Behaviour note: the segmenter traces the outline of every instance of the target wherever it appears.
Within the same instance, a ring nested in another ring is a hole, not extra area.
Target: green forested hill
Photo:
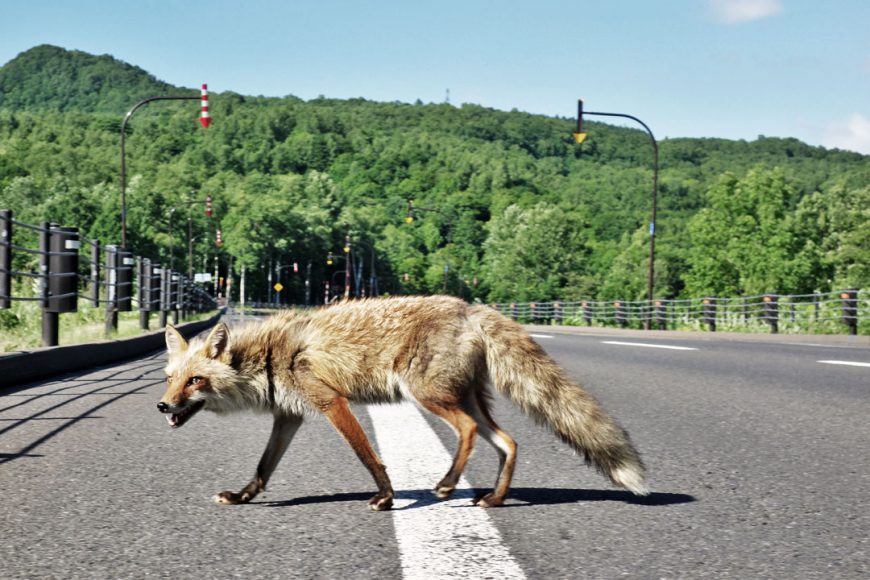
[[[109,55],[95,56],[79,51],[69,51],[50,45],[40,45],[22,53],[0,69],[0,108],[16,109],[124,113],[130,106],[130,102],[149,96],[167,94],[176,87],[160,81],[143,70],[117,60]]]
[[[651,149],[645,132],[588,122],[588,138],[581,150],[571,139],[574,120],[492,110],[473,105],[378,103],[360,99],[346,100],[249,97],[233,93],[211,95],[212,127],[203,131],[196,122],[198,107],[192,102],[159,102],[139,110],[127,129],[129,243],[135,251],[167,258],[172,245],[178,257],[186,243],[186,210],[170,211],[192,196],[198,200],[212,194],[225,243],[220,249],[222,263],[246,264],[254,292],[264,296],[267,264],[312,263],[313,281],[342,280],[343,263],[326,266],[325,255],[340,250],[349,231],[369,262],[369,246],[375,247],[380,290],[394,292],[434,292],[443,289],[446,264],[448,291],[489,301],[591,297],[637,299],[645,296],[651,183]],[[661,296],[737,295],[765,292],[796,293],[870,284],[870,157],[813,147],[792,139],[760,138],[751,142],[716,139],[672,139],[661,141],[656,295]],[[12,208],[23,221],[51,220],[82,227],[86,236],[119,242],[119,126],[123,113],[142,97],[172,89],[139,70],[109,58],[39,46],[0,68],[0,206]],[[197,263],[215,249],[209,229],[214,226],[198,211],[194,211]],[[39,55],[67,71],[52,89]],[[303,280],[284,271],[285,295],[300,299]],[[80,80],[99,69],[99,92]],[[406,222],[409,199],[418,208],[411,223]],[[21,89],[5,92],[13,75]]]

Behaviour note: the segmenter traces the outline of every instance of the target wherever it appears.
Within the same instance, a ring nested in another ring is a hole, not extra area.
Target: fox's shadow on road
[[[609,501],[648,506],[662,506],[689,503],[697,501],[694,496],[676,493],[651,493],[647,496],[636,496],[626,491],[553,488],[527,488],[512,488],[502,509],[540,505],[553,505],[592,502]],[[311,504],[341,502],[367,502],[374,493],[353,492],[301,497],[286,500],[251,502],[266,507],[287,507]],[[394,510],[418,509],[444,502],[439,499],[429,490],[396,490]],[[461,489],[455,492],[450,501],[467,500],[467,503],[460,503],[450,507],[474,507],[474,499],[483,495],[487,490]]]

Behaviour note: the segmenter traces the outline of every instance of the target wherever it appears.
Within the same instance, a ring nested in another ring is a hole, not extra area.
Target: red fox
[[[222,414],[245,409],[273,413],[274,421],[270,439],[251,482],[238,492],[224,491],[214,497],[221,504],[247,503],[263,490],[305,415],[323,414],[348,443],[375,479],[378,491],[368,504],[375,511],[391,509],[394,493],[385,468],[350,409],[349,402],[384,403],[411,399],[449,424],[458,435],[459,443],[452,465],[433,491],[444,500],[454,491],[474,445],[477,433],[490,443],[499,455],[500,465],[495,489],[475,501],[481,507],[500,506],[508,493],[517,458],[517,443],[494,422],[489,409],[492,386],[540,423],[546,424],[563,440],[612,481],[638,495],[646,495],[645,468],[626,431],[616,424],[590,395],[577,385],[517,323],[484,305],[470,305],[456,297],[436,296],[387,298],[348,301],[309,312],[291,312],[270,317],[264,322],[231,330],[221,321],[206,337],[187,342],[171,325],[165,330],[168,355],[166,392],[157,406],[174,429],[182,426],[203,409]]]

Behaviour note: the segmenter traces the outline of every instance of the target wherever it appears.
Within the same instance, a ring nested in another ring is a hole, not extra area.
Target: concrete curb
[[[52,347],[8,353],[0,355],[0,390],[57,375],[86,369],[90,369],[150,353],[165,348],[164,328],[146,334],[130,338],[75,345]],[[216,324],[224,312],[220,312],[207,320],[181,324],[177,328],[185,337],[189,338]]]

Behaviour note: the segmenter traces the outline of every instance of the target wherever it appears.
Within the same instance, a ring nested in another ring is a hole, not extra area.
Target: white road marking
[[[370,405],[368,409],[374,428],[381,459],[386,466],[397,494],[392,511],[404,578],[418,579],[453,578],[491,578],[524,579],[525,575],[504,544],[498,531],[483,508],[472,505],[471,485],[462,477],[452,500],[440,501],[430,491],[447,471],[453,459],[413,403],[403,403],[398,405]]]
[[[818,363],[826,364],[839,365],[851,366],[862,367],[870,367],[870,363],[866,362],[845,361],[833,360],[819,360]]]
[[[529,335],[534,338],[549,339],[555,338],[552,336],[554,335],[536,334],[533,333]]]
[[[617,345],[622,346],[630,346],[650,348],[668,349],[673,350],[694,351],[699,348],[668,345],[664,345],[643,343],[626,342],[616,341],[602,341],[603,344]]]

